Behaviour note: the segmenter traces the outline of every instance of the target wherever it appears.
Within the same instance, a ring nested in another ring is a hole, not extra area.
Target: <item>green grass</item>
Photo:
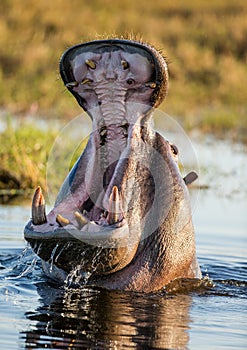
[[[3,195],[8,199],[8,193],[4,190],[9,189],[17,189],[16,194],[20,193],[33,191],[39,184],[45,192],[52,190],[53,195],[57,193],[68,173],[83,150],[86,144],[87,138],[78,141],[76,147],[70,135],[65,135],[56,127],[48,125],[44,128],[39,127],[36,123],[31,123],[29,120],[21,119],[16,123],[16,118],[9,117],[7,121],[7,125],[4,131],[0,135],[0,157],[1,161],[0,168],[0,202]],[[10,199],[16,192],[10,192]]]
[[[167,114],[179,117],[185,126],[196,127],[219,132],[222,124],[224,132],[226,128],[247,131],[247,112],[245,83],[247,76],[247,2],[240,0],[217,0],[213,1],[199,0],[166,0],[136,2],[131,0],[120,1],[116,0],[69,1],[63,0],[46,1],[42,0],[2,0],[0,4],[0,107],[13,113],[24,114],[29,113],[40,116],[71,118],[79,113],[80,109],[73,97],[65,90],[59,77],[58,64],[60,57],[65,49],[74,44],[103,35],[135,35],[163,50],[164,54],[169,58],[170,82],[170,90],[167,100],[161,107]],[[210,111],[211,118],[203,111]]]
[[[1,161],[0,168],[0,174],[4,171],[15,178],[19,184],[18,189],[33,189],[39,185],[46,189],[46,164],[48,157],[51,148],[57,133],[55,131],[45,130],[46,131],[40,129],[34,125],[20,121],[19,124],[14,126],[10,118],[4,132],[0,133],[0,145],[1,143],[0,154]],[[2,182],[0,182],[0,188],[2,189],[8,187]]]

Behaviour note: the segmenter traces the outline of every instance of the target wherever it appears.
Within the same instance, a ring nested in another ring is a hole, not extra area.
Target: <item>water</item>
[[[196,144],[196,149],[200,162],[200,182],[202,186],[209,185],[208,189],[201,190],[198,198],[198,192],[192,189],[193,215],[196,232],[198,256],[203,275],[211,281],[211,285],[191,288],[186,287],[171,293],[162,292],[149,294],[127,293],[88,288],[79,289],[57,286],[46,279],[41,270],[40,262],[25,244],[23,237],[23,228],[30,216],[29,204],[6,206],[0,206],[0,343],[4,349],[42,349],[46,348],[63,349],[162,349],[247,349],[247,320],[246,316],[247,300],[247,210],[247,187],[246,183],[247,155],[244,146],[229,144],[223,141],[216,141],[212,139],[206,139],[201,143]]]

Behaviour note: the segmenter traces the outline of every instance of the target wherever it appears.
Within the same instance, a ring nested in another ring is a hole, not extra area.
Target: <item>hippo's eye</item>
[[[127,82],[128,85],[131,85],[135,83],[136,82],[132,79],[128,79]]]
[[[177,156],[179,152],[177,146],[173,144],[170,144],[171,150],[174,155]]]

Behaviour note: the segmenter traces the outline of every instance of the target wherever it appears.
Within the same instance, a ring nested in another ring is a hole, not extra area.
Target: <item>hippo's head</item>
[[[25,238],[42,260],[46,272],[61,279],[76,270],[78,275],[86,277],[88,283],[109,288],[144,291],[159,289],[175,278],[200,276],[195,254],[194,234],[187,189],[185,182],[190,181],[193,174],[184,181],[179,171],[177,163],[177,148],[152,129],[151,113],[165,98],[168,86],[168,73],[167,64],[161,54],[152,47],[135,41],[113,39],[88,42],[72,47],[63,54],[60,64],[60,72],[65,85],[92,119],[93,129],[86,147],[62,186],[53,209],[46,216],[43,196],[40,187],[35,191],[32,207],[32,219],[25,228]]]

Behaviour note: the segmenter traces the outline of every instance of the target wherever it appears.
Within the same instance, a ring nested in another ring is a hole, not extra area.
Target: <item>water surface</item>
[[[42,272],[39,260],[25,244],[23,237],[23,228],[30,216],[29,204],[0,206],[0,334],[1,344],[4,349],[42,349],[46,348],[61,349],[227,349],[247,349],[246,331],[247,287],[247,187],[246,183],[247,165],[247,156],[244,146],[231,144],[208,138],[195,145],[200,167],[200,184],[209,188],[201,190],[191,189],[193,208],[193,215],[196,233],[198,258],[204,278],[208,278],[210,282],[201,286],[195,285],[188,288],[187,284],[173,292],[163,291],[151,294],[125,293],[86,287],[78,289],[66,285],[59,287],[46,279]]]

